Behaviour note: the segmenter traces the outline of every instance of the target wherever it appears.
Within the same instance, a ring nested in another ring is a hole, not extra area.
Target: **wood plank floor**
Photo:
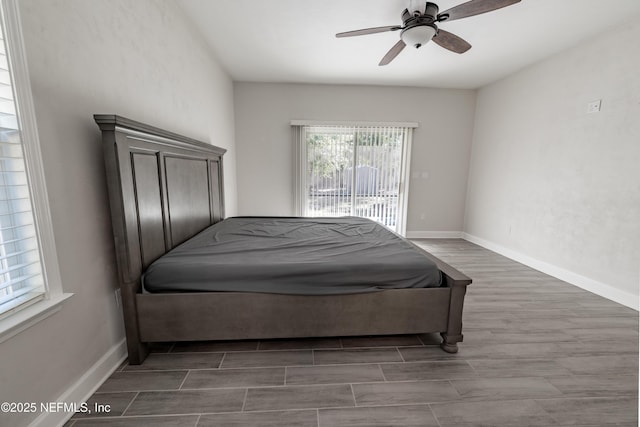
[[[457,355],[448,354],[437,348],[438,337],[423,335],[227,342],[187,343],[157,346],[142,366],[124,365],[107,380],[88,402],[110,405],[110,412],[75,416],[66,426],[137,426],[429,426],[440,427],[491,426],[638,426],[638,313],[630,309],[536,271],[463,240],[415,240],[418,244],[474,279],[468,290],[464,314],[464,340]]]

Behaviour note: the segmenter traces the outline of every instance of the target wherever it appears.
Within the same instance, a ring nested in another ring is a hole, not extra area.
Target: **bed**
[[[224,149],[116,115],[94,115],[102,134],[112,222],[130,364],[141,364],[146,357],[151,343],[160,342],[440,333],[443,351],[458,352],[457,343],[462,341],[462,313],[465,293],[471,279],[439,259],[396,235],[359,218],[340,218],[350,231],[335,231],[335,234],[355,233],[351,242],[342,241],[340,250],[330,249],[332,260],[320,268],[316,256],[327,248],[328,222],[333,228],[334,219],[247,217],[225,218],[224,203],[223,162]],[[260,246],[251,237],[270,246],[286,222],[287,240],[300,246],[285,258],[295,263],[281,264],[263,253],[250,254],[247,248]],[[208,252],[197,261],[184,259],[188,251],[203,251],[206,245],[222,261],[213,266],[201,261],[211,256]],[[377,249],[363,257],[355,256],[354,242],[364,242]],[[299,230],[307,228],[320,238],[302,245]],[[208,244],[213,240],[232,244],[224,253]],[[304,276],[297,269],[303,264],[319,268]],[[202,285],[212,271],[217,289]],[[233,275],[228,268],[230,264],[240,265],[243,276]],[[262,286],[265,270],[271,273],[269,289]],[[363,238],[362,229],[375,229],[374,238]],[[184,268],[174,273],[162,269],[168,264]],[[383,233],[393,234],[390,244],[379,239]],[[421,264],[431,264],[436,270],[424,273]],[[260,266],[248,268],[252,256]],[[247,223],[258,224],[258,229],[247,230]],[[398,265],[400,259],[410,261],[408,265]],[[241,233],[243,246],[236,246]],[[336,266],[335,270],[325,270],[326,265]],[[372,267],[378,264],[382,267],[377,273]],[[364,272],[375,271],[368,279]],[[356,266],[343,264],[355,260]]]

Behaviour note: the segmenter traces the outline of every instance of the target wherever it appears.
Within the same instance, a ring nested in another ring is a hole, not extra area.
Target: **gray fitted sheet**
[[[179,292],[202,291],[255,292],[301,295],[324,295],[368,292],[396,288],[436,287],[441,285],[441,275],[436,265],[422,254],[413,244],[371,220],[355,217],[326,218],[252,217],[232,217],[213,225],[152,263],[143,276],[144,289],[150,292]]]

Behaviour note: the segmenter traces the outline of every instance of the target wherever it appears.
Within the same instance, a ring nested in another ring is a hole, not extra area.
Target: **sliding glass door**
[[[298,133],[299,155],[299,214],[306,216],[358,216],[372,219],[399,233],[404,234],[405,202],[405,180],[411,128],[394,126],[302,126]]]

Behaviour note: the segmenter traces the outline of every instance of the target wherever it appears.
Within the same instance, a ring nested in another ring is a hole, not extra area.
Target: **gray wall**
[[[410,181],[407,233],[462,231],[470,146],[473,129],[475,91],[396,87],[284,84],[260,83],[236,83],[234,90],[238,163],[238,210],[241,215],[293,215],[293,163],[290,121],[294,119],[348,121],[380,121],[417,122],[421,125],[414,133],[411,166],[412,175],[418,175]]]
[[[235,214],[236,206],[232,83],[173,1],[167,0],[20,0],[20,7],[43,157],[64,291],[75,293],[55,315],[0,344],[0,401],[44,402],[55,401],[101,358],[124,338],[121,314],[115,303],[116,274],[100,134],[91,115],[95,113],[115,113],[222,146],[229,150],[224,162],[228,213]],[[36,414],[0,416],[1,426],[26,425]]]
[[[622,26],[480,90],[478,96],[467,202],[465,231],[472,235],[543,264],[557,267],[559,272],[576,273],[578,280],[605,289],[610,286],[619,299],[628,297],[637,308],[640,260],[640,81],[640,24],[636,22]],[[602,112],[587,115],[587,103],[602,98]]]

